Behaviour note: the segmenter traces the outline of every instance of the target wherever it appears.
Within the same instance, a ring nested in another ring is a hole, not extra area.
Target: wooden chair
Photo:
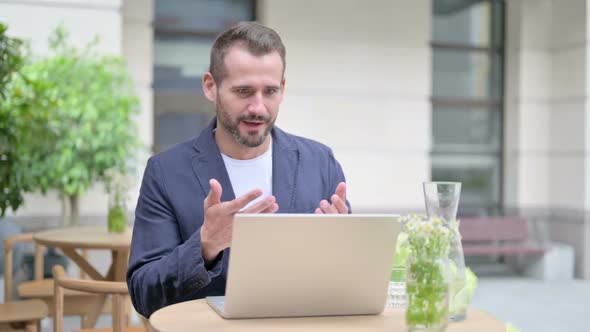
[[[2,303],[0,305],[0,331],[13,331],[40,332],[40,320],[44,318],[48,315],[48,309],[45,303],[40,300],[26,300],[24,301],[18,301]]]
[[[64,294],[65,290],[73,290],[83,292],[98,294],[112,295],[112,312],[113,328],[101,329],[84,329],[77,332],[105,332],[109,331],[118,332],[143,332],[147,330],[143,326],[131,327],[127,327],[127,321],[126,304],[128,293],[126,282],[101,281],[74,279],[67,276],[62,266],[57,265],[53,267],[53,274],[55,282],[54,315],[54,332],[63,332],[63,320]]]
[[[44,264],[43,255],[44,247],[35,243],[34,274],[34,280],[22,282],[17,288],[18,295],[24,299],[38,299],[42,301],[47,305],[49,314],[53,313],[54,295],[54,284],[53,279],[43,279],[43,268]],[[67,290],[64,295],[67,299],[66,304],[63,311],[65,315],[80,316],[82,326],[90,325],[87,321],[86,316],[96,304],[97,295],[69,290]],[[25,242],[33,242],[33,233],[24,233],[4,239],[5,253],[5,284],[4,286],[6,303],[12,300],[12,283],[13,269],[12,271],[13,249],[15,244]],[[102,312],[110,312],[111,308],[110,302],[106,301]]]

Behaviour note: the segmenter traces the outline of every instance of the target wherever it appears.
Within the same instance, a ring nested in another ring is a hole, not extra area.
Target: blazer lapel
[[[281,130],[275,126],[272,131],[273,137],[273,159],[272,188],[276,201],[279,206],[279,213],[291,213],[294,205],[294,196],[296,187],[299,164],[299,155],[298,150],[294,142]]]
[[[216,118],[214,118],[207,128],[204,130],[196,140],[194,146],[196,153],[192,158],[191,162],[193,171],[199,182],[205,196],[209,194],[210,189],[209,180],[216,179],[220,184],[222,188],[222,193],[221,202],[235,200],[235,195],[224,163],[214,138],[214,130],[216,126]]]

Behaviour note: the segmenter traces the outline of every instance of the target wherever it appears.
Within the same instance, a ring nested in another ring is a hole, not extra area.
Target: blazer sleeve
[[[158,161],[151,158],[148,162],[144,175],[135,214],[135,218],[127,278],[127,282],[131,299],[136,310],[145,317],[149,317],[153,312],[165,306],[179,302],[191,297],[201,289],[210,283],[212,279],[221,273],[222,267],[222,253],[211,265],[206,267],[201,252],[200,230],[198,230],[183,243],[179,230],[177,218],[166,189],[163,172]]]

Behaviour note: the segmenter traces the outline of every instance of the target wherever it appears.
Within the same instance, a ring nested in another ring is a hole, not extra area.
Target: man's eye
[[[237,89],[236,92],[241,95],[248,95],[250,92],[250,90],[248,89]]]
[[[270,88],[272,89],[267,89],[266,92],[266,94],[271,95],[276,94],[278,91],[278,89],[274,88]]]

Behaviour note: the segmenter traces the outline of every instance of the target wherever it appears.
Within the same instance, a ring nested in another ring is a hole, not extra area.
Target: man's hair
[[[243,45],[252,54],[256,56],[265,55],[276,51],[280,55],[283,65],[283,74],[284,74],[286,63],[286,50],[279,35],[273,30],[256,22],[241,22],[226,30],[217,37],[214,43],[211,51],[210,64],[209,70],[215,82],[219,84],[227,75],[224,63],[224,59],[227,52],[233,45]]]

